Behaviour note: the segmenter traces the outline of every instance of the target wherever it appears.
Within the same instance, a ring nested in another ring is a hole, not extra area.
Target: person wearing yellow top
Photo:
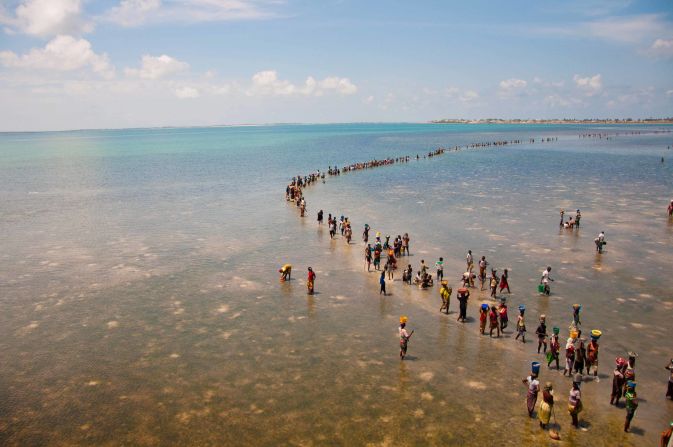
[[[285,264],[279,269],[279,273],[281,273],[281,275],[280,280],[283,281],[290,280],[292,267],[291,264]]]
[[[442,305],[439,311],[442,312],[445,308],[445,312],[448,316],[449,311],[450,297],[452,293],[452,288],[448,287],[448,281],[442,279],[441,284],[442,286],[440,290],[440,295],[442,299]]]

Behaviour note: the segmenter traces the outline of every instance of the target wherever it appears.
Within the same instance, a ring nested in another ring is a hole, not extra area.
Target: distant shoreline
[[[18,130],[0,130],[0,135],[46,133],[68,133],[96,131],[159,130],[199,129],[222,128],[270,127],[277,126],[310,126],[337,125],[408,124],[412,125],[425,124],[525,124],[583,124],[587,125],[602,124],[622,125],[627,124],[653,125],[660,124],[673,124],[673,118],[623,119],[588,119],[584,120],[564,119],[447,119],[427,121],[382,121],[340,122],[307,122],[263,123],[220,124],[186,125],[145,126],[133,127],[100,127],[64,129]]]
[[[464,119],[446,119],[429,121],[433,124],[673,124],[673,118],[649,118],[647,119],[476,119],[472,120]]]

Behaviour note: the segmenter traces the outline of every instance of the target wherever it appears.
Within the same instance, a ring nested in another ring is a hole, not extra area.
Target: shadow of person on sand
[[[642,428],[636,427],[632,427],[629,429],[629,433],[639,436],[643,436],[645,433],[645,432]]]

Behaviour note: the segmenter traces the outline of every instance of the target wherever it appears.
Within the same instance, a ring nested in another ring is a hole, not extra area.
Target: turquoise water
[[[559,402],[556,413],[565,445],[652,445],[673,415],[673,404],[664,400],[667,375],[663,367],[673,354],[668,327],[673,304],[668,276],[673,269],[673,224],[664,213],[672,194],[672,133],[652,133],[671,126],[543,126],[387,124],[336,125],[156,129],[0,134],[0,233],[4,239],[0,263],[0,351],[5,362],[0,363],[0,442],[11,445],[46,444],[220,445],[224,443],[275,445],[449,444],[502,441],[505,445],[542,443],[547,437],[525,414],[525,390],[519,383],[532,360],[539,360],[534,343],[516,344],[510,331],[500,341],[478,336],[478,323],[457,324],[454,315],[440,316],[438,291],[420,291],[393,281],[389,298],[379,298],[376,275],[363,273],[359,235],[364,222],[386,234],[411,234],[412,266],[444,256],[454,291],[468,247],[500,269],[510,268],[510,319],[518,302],[527,304],[530,330],[541,312],[566,335],[571,303],[582,302],[584,327],[602,329],[600,383],[585,382],[585,430],[572,431],[564,405],[570,383],[558,373],[543,368],[541,381],[553,381]],[[284,199],[284,186],[292,176],[336,164],[417,153],[474,142],[536,138],[538,143],[448,153],[440,157],[343,175],[307,188],[308,217],[302,219]],[[624,410],[607,406],[613,358],[637,350],[640,405],[629,436],[621,432]],[[352,217],[356,244],[333,241],[315,222],[316,211]],[[410,345],[411,361],[399,364],[396,331],[399,314],[407,314],[416,333]],[[582,229],[573,231],[558,229],[558,209],[583,209]],[[551,298],[539,298],[534,289],[544,265],[554,266]],[[310,264],[318,271],[317,296],[306,297],[303,271]],[[278,284],[277,268],[286,261],[295,265],[293,282]],[[603,229],[609,242],[605,255],[595,256],[592,240]],[[578,134],[591,131],[621,134],[610,139],[578,139]],[[487,292],[473,295],[468,314],[473,317]],[[503,420],[509,421],[506,439],[501,439]],[[557,142],[539,143],[540,137],[559,137]]]

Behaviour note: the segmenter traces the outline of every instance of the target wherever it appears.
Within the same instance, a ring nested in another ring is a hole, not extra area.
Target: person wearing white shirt
[[[551,267],[549,266],[544,270],[543,271],[542,276],[540,282],[544,287],[543,293],[547,295],[550,295],[550,289],[549,282],[551,281],[555,281],[550,277]]]

